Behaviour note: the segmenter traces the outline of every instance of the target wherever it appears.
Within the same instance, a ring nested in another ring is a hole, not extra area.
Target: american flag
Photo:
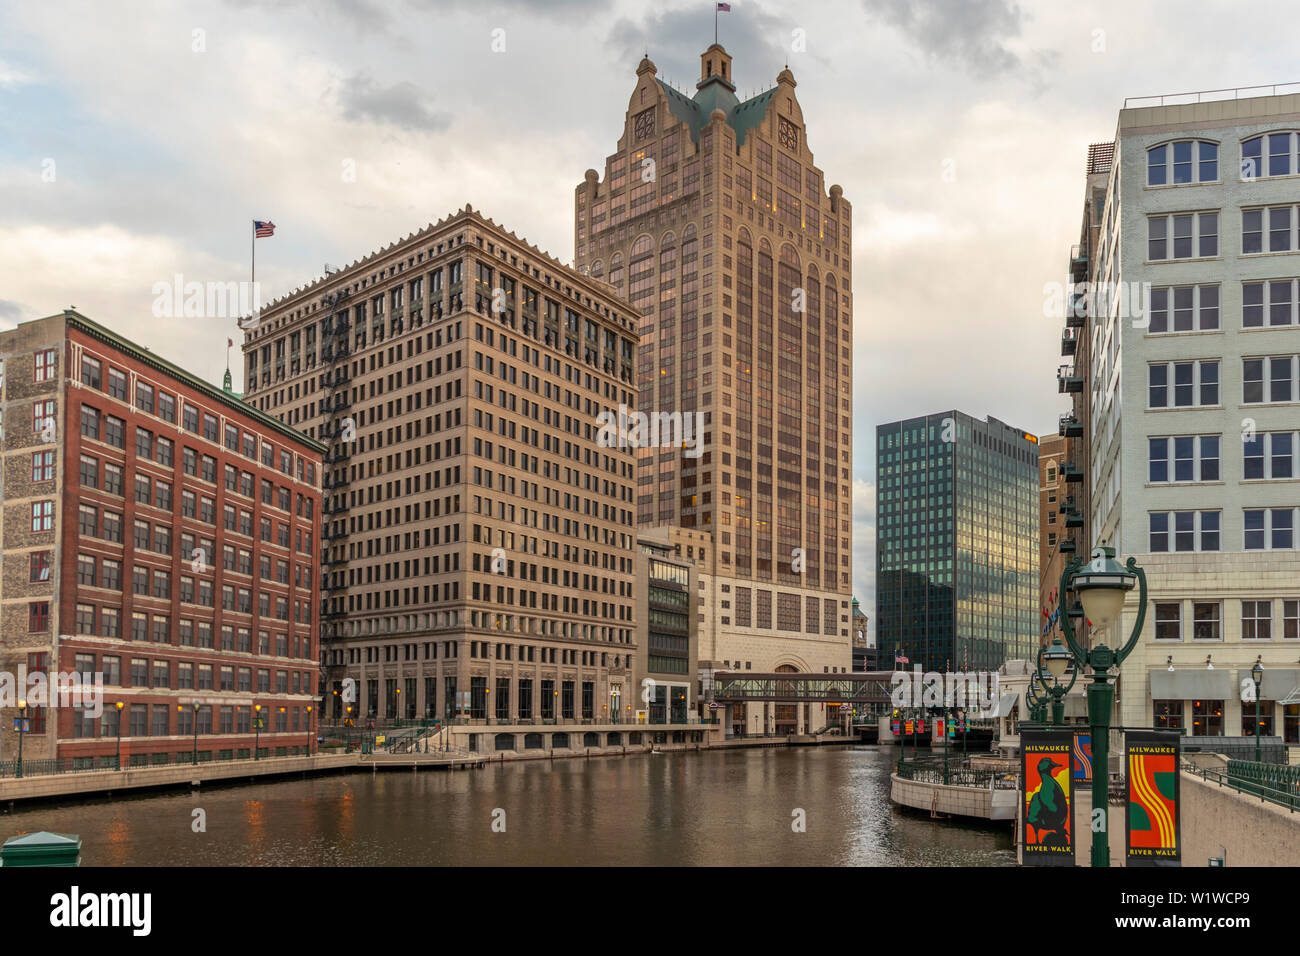
[[[909,663],[909,659],[905,656],[903,654],[901,650],[897,651],[896,650],[895,661],[896,664],[905,664]]]
[[[275,223],[267,221],[257,221],[253,221],[256,238],[272,237],[274,233]]]
[[[722,12],[731,12],[731,7],[729,3],[721,2],[717,2],[716,7],[717,11]]]

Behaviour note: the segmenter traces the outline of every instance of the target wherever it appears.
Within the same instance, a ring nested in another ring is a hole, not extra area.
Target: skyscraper
[[[1195,736],[1254,735],[1255,703],[1241,696],[1257,658],[1262,664],[1260,730],[1300,745],[1300,593],[1300,440],[1297,411],[1300,406],[1300,214],[1295,183],[1300,172],[1299,95],[1253,95],[1244,91],[1214,102],[1133,102],[1120,112],[1095,245],[1089,251],[1087,434],[1090,446],[1090,543],[1114,545],[1121,557],[1135,556],[1147,574],[1150,602],[1140,643],[1122,669],[1119,715],[1125,725],[1170,727]],[[1107,642],[1115,647],[1127,639],[1138,609],[1136,589]]]
[[[990,417],[985,423],[956,410],[877,426],[877,639],[882,667],[890,667],[898,652],[927,670],[996,669],[1004,660],[1029,657],[1037,650],[1039,459],[1036,437]]]
[[[773,87],[743,102],[736,96],[731,58],[716,42],[701,55],[701,76],[691,97],[658,79],[654,62],[641,60],[616,149],[575,190],[575,260],[579,270],[608,283],[642,315],[635,373],[642,410],[702,414],[704,439],[701,449],[641,448],[637,452],[636,511],[638,526],[675,525],[711,532],[716,560],[711,626],[701,629],[701,668],[846,672],[850,666],[851,446],[851,209],[838,185],[828,188],[808,146],[805,121],[792,72],[782,69]]]
[[[632,386],[636,322],[607,286],[589,280],[468,207],[270,304],[245,342],[246,400],[273,417],[300,426],[328,445],[325,483],[322,617],[332,692],[348,676],[356,682],[359,713],[377,718],[446,717],[589,720],[640,701],[631,692],[636,665],[632,453],[599,442],[601,412],[636,404]],[[336,700],[328,716],[341,716]]]

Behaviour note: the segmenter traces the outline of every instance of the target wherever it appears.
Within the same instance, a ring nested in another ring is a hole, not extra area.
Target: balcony
[[[1073,356],[1077,353],[1078,340],[1077,336],[1068,328],[1062,332],[1061,339],[1061,355],[1067,357]]]
[[[1059,543],[1059,551],[1063,554],[1074,554],[1077,549],[1075,542],[1070,538],[1062,538]]]
[[[1070,276],[1072,281],[1076,283],[1085,281],[1087,277],[1089,261],[1087,251],[1079,245],[1075,245],[1070,250]]]
[[[1060,416],[1059,423],[1059,435],[1068,438],[1083,438],[1084,430],[1083,424],[1072,414]]]
[[[1083,481],[1083,471],[1071,462],[1064,462],[1061,467],[1062,476],[1067,483],[1078,483]]]
[[[1086,296],[1081,292],[1071,292],[1069,296],[1066,311],[1066,322],[1067,328],[1080,328],[1084,326],[1088,315],[1088,306]]]
[[[1068,498],[1065,506],[1061,509],[1061,513],[1065,520],[1065,527],[1068,529],[1084,527],[1084,520],[1081,512],[1073,506],[1073,498]]]
[[[1083,379],[1076,374],[1073,366],[1063,365],[1058,368],[1058,389],[1060,393],[1081,393],[1083,389]]]

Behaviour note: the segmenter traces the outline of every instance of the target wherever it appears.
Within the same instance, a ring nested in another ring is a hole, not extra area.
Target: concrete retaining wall
[[[1300,866],[1300,814],[1183,771],[1181,778],[1183,808],[1182,812],[1183,866],[1207,866],[1209,858],[1225,856],[1225,866]]]

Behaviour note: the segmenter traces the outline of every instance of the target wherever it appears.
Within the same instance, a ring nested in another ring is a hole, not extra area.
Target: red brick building
[[[177,762],[250,756],[256,740],[265,756],[308,753],[317,718],[319,563],[323,445],[78,314],[70,311],[0,333],[0,400],[4,429],[0,585],[0,669],[103,675],[103,713],[77,705],[32,707],[23,756],[71,758],[84,766],[114,766],[120,730],[122,765]],[[13,722],[7,712],[0,733],[0,758],[13,757]]]

